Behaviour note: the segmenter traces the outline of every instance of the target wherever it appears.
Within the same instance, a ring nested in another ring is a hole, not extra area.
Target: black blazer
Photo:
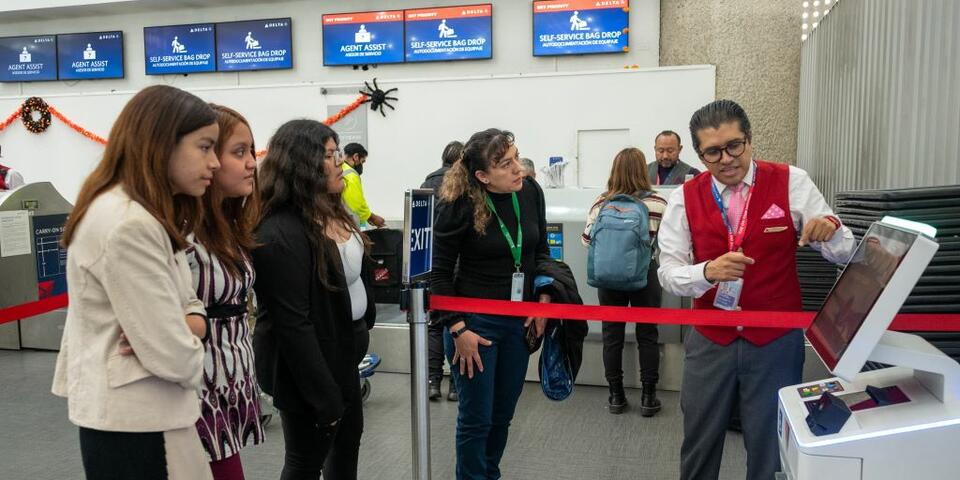
[[[333,240],[325,239],[331,252],[327,267],[333,289],[326,289],[319,279],[316,252],[298,215],[291,211],[278,211],[264,218],[256,230],[257,241],[262,245],[253,251],[252,257],[257,279],[254,288],[257,297],[259,311],[253,337],[256,371],[261,389],[273,396],[274,404],[280,410],[314,414],[319,424],[329,424],[341,418],[346,404],[359,403],[360,396],[350,299],[337,248]],[[371,329],[376,315],[369,274],[371,265],[364,261],[363,277],[367,292],[367,309],[364,320]]]

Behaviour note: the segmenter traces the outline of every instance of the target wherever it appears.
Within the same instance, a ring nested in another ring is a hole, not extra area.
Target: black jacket
[[[306,229],[298,215],[291,211],[280,211],[265,217],[257,229],[257,241],[262,245],[253,251],[252,256],[257,277],[254,288],[257,295],[259,312],[253,338],[256,371],[261,389],[273,396],[274,404],[280,410],[314,414],[319,424],[329,424],[341,418],[346,404],[358,402],[360,394],[353,335],[352,310],[341,261],[338,253],[328,257],[327,269],[334,290],[325,288],[319,278],[316,253],[307,236]],[[362,277],[367,291],[367,308],[364,320],[370,328],[375,320],[376,312],[369,280],[370,264],[364,261]],[[327,238],[329,251],[338,252],[335,243]]]
[[[420,188],[433,188],[435,196],[439,194],[439,190],[442,184],[443,178],[446,173],[450,168],[449,166],[444,166],[439,169],[429,174],[425,179]]]
[[[559,261],[545,262],[538,265],[537,276],[549,277],[553,281],[538,289],[536,293],[546,293],[551,295],[551,303],[560,304],[583,304],[572,271],[568,265]],[[562,347],[570,363],[574,381],[582,363],[584,340],[588,332],[588,326],[586,321],[574,320],[562,320],[561,327],[563,334],[563,340]]]

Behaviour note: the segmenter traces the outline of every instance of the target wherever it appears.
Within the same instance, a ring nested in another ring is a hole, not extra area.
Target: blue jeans
[[[471,331],[492,342],[490,346],[479,346],[479,353],[485,371],[474,370],[474,376],[471,380],[465,375],[460,375],[458,366],[454,365],[451,370],[459,396],[456,442],[456,475],[458,480],[495,480],[501,478],[499,466],[507,441],[509,427],[523,387],[529,356],[524,337],[523,321],[519,318],[481,315],[469,315],[465,322]],[[455,350],[454,341],[446,327],[444,333],[445,354],[451,361]]]

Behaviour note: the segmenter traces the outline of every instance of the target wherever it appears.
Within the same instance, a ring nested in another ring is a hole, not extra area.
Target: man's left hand
[[[382,228],[386,226],[386,223],[384,218],[372,213],[368,220],[368,223],[373,225],[378,228]]]
[[[798,245],[802,247],[813,242],[823,242],[831,240],[833,236],[838,229],[834,223],[825,217],[819,217],[808,222],[804,225]]]

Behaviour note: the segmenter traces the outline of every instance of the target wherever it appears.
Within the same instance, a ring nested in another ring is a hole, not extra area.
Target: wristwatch
[[[463,334],[464,332],[468,330],[468,328],[465,324],[464,326],[457,330],[453,331],[450,332],[452,338],[456,339],[457,338]]]

